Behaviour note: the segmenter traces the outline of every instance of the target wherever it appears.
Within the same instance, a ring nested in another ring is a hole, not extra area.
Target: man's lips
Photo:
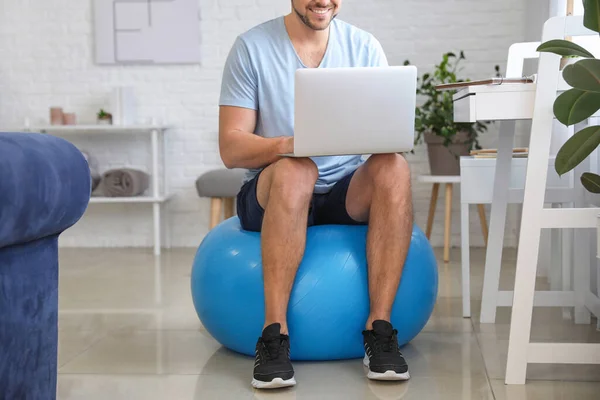
[[[331,11],[331,8],[309,8],[309,12],[310,11],[314,14],[320,17],[325,16]]]

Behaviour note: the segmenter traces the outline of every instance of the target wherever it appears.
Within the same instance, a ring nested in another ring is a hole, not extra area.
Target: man
[[[295,274],[303,256],[307,226],[323,224],[368,224],[367,253],[370,302],[370,314],[363,331],[365,351],[364,364],[369,366],[369,379],[409,380],[408,366],[399,350],[395,331],[390,323],[390,315],[410,241],[413,225],[409,168],[405,159],[397,154],[376,154],[364,161],[360,156],[347,156],[300,158],[285,158],[278,155],[293,152],[294,74],[298,68],[387,66],[387,59],[378,41],[370,34],[335,18],[341,8],[342,0],[292,0],[291,14],[264,23],[240,35],[235,42],[225,64],[220,101],[220,127],[219,140],[222,159],[227,168],[248,168],[248,174],[237,198],[238,213],[243,229],[261,232],[265,304],[264,329],[256,347],[253,386],[257,388],[271,388],[295,385],[294,371],[289,358],[289,341],[286,313]]]

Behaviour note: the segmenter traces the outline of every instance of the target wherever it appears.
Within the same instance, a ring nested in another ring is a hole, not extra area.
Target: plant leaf
[[[598,0],[584,0],[584,21],[583,23],[585,27],[592,30],[596,32],[600,32],[600,5]]]
[[[578,165],[590,155],[600,143],[600,126],[590,126],[574,134],[561,148],[556,156],[555,167],[556,172],[560,175],[567,173]]]
[[[538,52],[545,52],[554,53],[563,56],[576,56],[588,58],[596,58],[584,48],[572,42],[564,40],[551,40],[541,44],[537,49]]]
[[[600,93],[583,91],[578,89],[571,89],[558,96],[554,103],[554,114],[561,123],[568,126],[578,123],[588,118],[600,109]]]
[[[582,184],[589,192],[599,194],[600,192],[600,178],[597,174],[586,172],[587,173],[583,173],[580,179]]]
[[[563,72],[563,76],[566,82],[574,88],[586,91],[600,92],[600,60],[594,59],[585,59],[572,64],[571,64],[564,68]]]

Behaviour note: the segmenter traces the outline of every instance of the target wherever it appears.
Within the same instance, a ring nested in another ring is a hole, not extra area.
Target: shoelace
[[[397,339],[397,333],[398,333],[396,329],[394,329],[391,336],[379,335],[373,332],[374,339],[375,337],[374,345],[377,350],[385,352],[398,352],[399,350]]]
[[[265,359],[268,360],[273,360],[278,358],[284,354],[284,349],[283,342],[285,339],[280,338],[276,338],[266,341],[261,338],[262,346],[264,351]]]

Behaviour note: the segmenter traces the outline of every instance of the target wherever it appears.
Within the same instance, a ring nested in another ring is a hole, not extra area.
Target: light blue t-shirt
[[[257,110],[257,123],[254,133],[264,137],[290,136],[294,135],[294,81],[295,71],[300,68],[307,68],[298,56],[286,30],[283,16],[261,24],[238,36],[229,54],[224,68],[220,100],[220,105],[235,106]],[[330,25],[330,31],[327,49],[319,68],[354,67],[376,67],[388,65],[385,54],[378,40],[373,35],[335,18]],[[354,156],[339,156],[311,157],[318,167],[319,177],[315,186],[315,193],[326,193],[339,180],[359,167],[364,161],[360,155]],[[252,168],[246,175],[244,183],[252,178],[260,171]]]

